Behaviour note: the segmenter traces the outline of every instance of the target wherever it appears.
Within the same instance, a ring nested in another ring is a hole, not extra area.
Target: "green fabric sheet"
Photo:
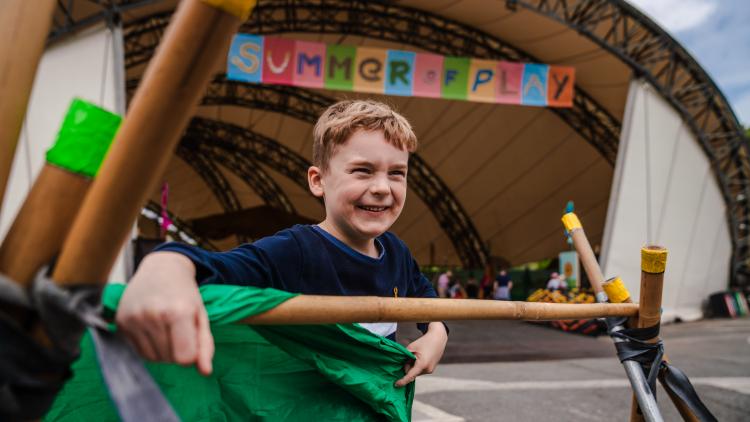
[[[72,102],[64,119],[55,143],[46,155],[47,162],[51,164],[81,175],[94,178],[122,121],[120,116],[80,99],[75,98]]]
[[[208,285],[200,288],[209,316],[216,346],[212,376],[202,377],[194,367],[148,363],[147,367],[182,420],[187,421],[368,421],[383,420],[410,421],[414,391],[414,382],[403,388],[394,388],[393,383],[403,375],[403,362],[415,357],[399,344],[371,333],[356,324],[286,326],[249,326],[232,323],[245,317],[263,312],[296,295],[276,290],[224,285]],[[57,398],[45,421],[114,421],[119,420],[104,388],[90,337],[84,336],[81,346],[81,357],[73,366],[74,374]],[[102,299],[106,311],[114,312],[125,287],[116,284],[107,286]]]

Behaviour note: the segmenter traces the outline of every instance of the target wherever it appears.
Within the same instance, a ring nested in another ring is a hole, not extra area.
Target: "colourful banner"
[[[361,47],[342,45],[328,45],[321,43],[245,34],[238,34],[233,39],[227,62],[227,78],[233,80],[254,83],[277,84],[392,95],[437,98],[493,103],[551,107],[572,107],[574,92],[575,68],[532,63],[519,63],[462,57],[449,57],[427,53],[420,53],[371,47]]]

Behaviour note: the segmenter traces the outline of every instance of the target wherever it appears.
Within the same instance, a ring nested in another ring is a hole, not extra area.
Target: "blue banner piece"
[[[540,106],[547,106],[547,88],[548,72],[549,66],[542,64],[530,64],[526,63],[524,67],[522,82],[522,99],[521,103],[525,105]]]
[[[262,82],[263,36],[244,34],[238,34],[233,37],[227,61],[227,79],[234,80],[256,83]]]

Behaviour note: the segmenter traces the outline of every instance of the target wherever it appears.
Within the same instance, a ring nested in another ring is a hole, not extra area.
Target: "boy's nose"
[[[388,182],[387,177],[375,177],[372,182],[370,186],[370,192],[374,195],[387,195],[390,191],[390,187]]]

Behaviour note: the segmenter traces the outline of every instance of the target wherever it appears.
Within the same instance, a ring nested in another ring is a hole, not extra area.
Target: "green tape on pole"
[[[75,173],[89,177],[95,176],[122,121],[122,117],[76,97],[72,102],[65,117],[55,143],[51,149],[47,151],[46,158],[47,162]]]

